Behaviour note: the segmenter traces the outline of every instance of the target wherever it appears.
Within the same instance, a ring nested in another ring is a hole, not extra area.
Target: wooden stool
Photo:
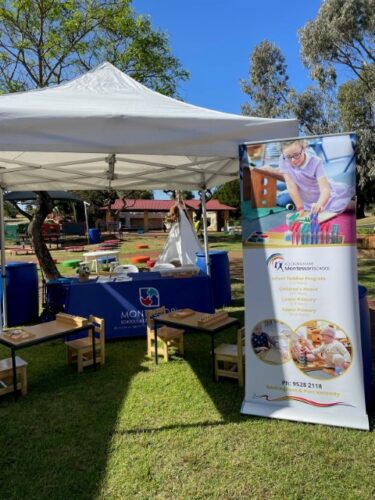
[[[92,331],[86,337],[81,338],[64,342],[67,347],[67,360],[68,364],[77,363],[77,369],[80,374],[83,371],[84,367],[89,366],[93,364],[92,341]],[[104,319],[90,315],[88,319],[89,322],[94,324],[95,328],[95,348],[97,352],[96,357],[96,363],[100,363],[103,367],[105,363],[105,330]]]
[[[0,361],[0,396],[14,391],[13,382],[12,358],[7,358]],[[20,379],[17,383],[17,389],[20,389],[22,395],[27,395],[27,367],[28,363],[21,358],[16,355],[16,372]]]
[[[237,333],[237,344],[221,344],[214,349],[215,367],[215,378],[217,382],[220,377],[227,377],[237,379],[240,386],[244,386],[244,352],[245,328],[240,328]]]
[[[165,361],[168,362],[169,358],[168,347],[175,347],[182,357],[184,354],[184,340],[183,338],[184,330],[166,326],[158,327],[157,336],[157,340],[161,345],[161,349],[157,351],[163,356]],[[147,340],[147,356],[152,357],[155,352],[155,339],[154,322],[153,317],[159,314],[163,314],[167,311],[164,306],[154,309],[146,310]]]

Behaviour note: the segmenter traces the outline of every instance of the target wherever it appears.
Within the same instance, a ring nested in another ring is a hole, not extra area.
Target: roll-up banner
[[[354,133],[329,136],[307,137],[261,143],[250,143],[240,146],[241,201],[245,290],[246,362],[245,397],[240,412],[246,414],[364,429],[370,429],[365,404],[359,314],[356,253],[355,198],[355,174],[356,166],[354,148],[356,139]]]

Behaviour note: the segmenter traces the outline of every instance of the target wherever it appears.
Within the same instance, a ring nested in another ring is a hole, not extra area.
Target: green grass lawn
[[[89,368],[82,374],[67,366],[65,347],[60,340],[27,349],[19,353],[28,363],[29,393],[15,403],[11,395],[0,398],[0,499],[152,499],[207,499],[289,498],[294,499],[358,498],[371,499],[375,497],[375,438],[373,433],[332,427],[245,416],[239,415],[243,392],[235,382],[223,381],[216,383],[212,381],[208,337],[195,333],[185,336],[186,358],[175,358],[156,367],[146,356],[146,340],[142,339],[107,342],[107,363],[96,372]],[[375,297],[375,288],[373,284],[374,260],[359,258],[359,279],[369,290],[369,295]],[[243,318],[243,282],[237,278],[232,283],[233,303],[230,313]],[[211,248],[241,251],[240,237],[213,237]],[[135,240],[124,244],[124,255],[134,250]],[[217,340],[234,340],[236,331],[232,330]],[[9,352],[0,346],[0,359],[9,356]],[[375,411],[370,408],[370,420],[373,428]]]
[[[243,391],[233,382],[214,383],[210,376],[209,339],[192,333],[186,340],[186,357],[156,366],[145,357],[145,340],[137,340],[107,343],[107,364],[96,372],[88,368],[81,376],[65,365],[65,349],[60,341],[24,350],[23,355],[29,362],[29,394],[15,403],[11,396],[3,397],[0,403],[1,427],[0,440],[1,498],[13,499],[28,498],[42,499],[95,498],[374,498],[374,434],[345,429],[241,416],[239,412]]]
[[[186,357],[156,366],[145,357],[145,340],[137,340],[107,343],[107,364],[96,372],[88,368],[81,376],[65,365],[65,348],[59,341],[22,351],[29,363],[29,394],[15,403],[11,396],[3,397],[0,403],[1,427],[0,440],[1,498],[65,499],[70,498],[317,498],[372,498],[375,492],[373,475],[375,438],[372,433],[315,425],[240,416],[239,411],[243,391],[233,382],[214,383],[210,376],[209,339],[192,333],[186,340]]]

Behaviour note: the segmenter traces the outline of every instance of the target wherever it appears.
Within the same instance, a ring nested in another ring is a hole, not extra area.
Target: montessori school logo
[[[156,288],[150,287],[141,287],[143,288],[139,288],[139,293],[140,303],[145,307],[159,307],[160,305],[160,296],[159,292]]]
[[[268,257],[267,262],[268,267],[274,270],[279,271],[284,271],[284,260],[285,260],[282,254],[280,253],[274,253]]]

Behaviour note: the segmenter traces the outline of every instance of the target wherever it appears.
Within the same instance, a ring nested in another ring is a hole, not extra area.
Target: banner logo
[[[156,288],[150,287],[143,287],[139,289],[139,293],[140,303],[145,307],[159,307],[160,305],[160,296],[159,292]]]
[[[278,271],[284,271],[284,258],[282,254],[280,253],[274,253],[268,257],[267,262],[268,267]]]

